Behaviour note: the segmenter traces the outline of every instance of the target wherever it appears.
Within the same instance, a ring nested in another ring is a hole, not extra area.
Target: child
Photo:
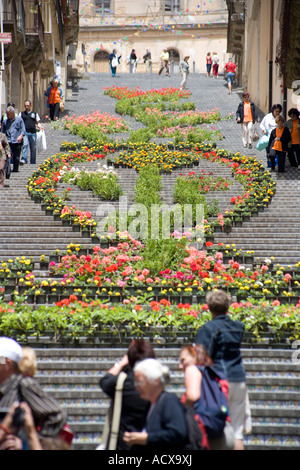
[[[285,164],[286,154],[288,151],[288,147],[291,140],[291,135],[289,130],[284,124],[284,120],[283,116],[279,115],[275,120],[277,127],[271,132],[269,144],[270,151],[269,155],[271,162],[271,170],[275,172],[275,164],[276,155],[278,158],[278,173],[282,173],[285,172]]]

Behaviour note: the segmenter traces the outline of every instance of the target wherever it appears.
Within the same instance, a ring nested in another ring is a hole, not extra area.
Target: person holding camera
[[[0,450],[28,450],[43,450],[35,426],[35,425],[31,410],[27,403],[23,402],[22,403],[14,402],[10,407],[5,415],[3,420],[0,424]]]
[[[18,402],[18,403],[25,402],[31,410],[33,417],[36,429],[39,429],[39,436],[44,437],[56,437],[62,432],[67,420],[66,414],[55,400],[43,390],[33,376],[23,376],[20,372],[18,366],[22,358],[22,347],[15,340],[5,337],[0,337],[0,408],[10,408],[13,403]]]

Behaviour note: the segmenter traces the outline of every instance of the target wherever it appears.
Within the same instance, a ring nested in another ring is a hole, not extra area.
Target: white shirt
[[[214,64],[219,64],[219,57],[216,55],[215,54],[212,58],[213,65]]]
[[[260,125],[260,129],[263,131],[267,132],[268,135],[270,135],[273,129],[275,129],[277,126],[273,113],[270,113],[265,116]]]

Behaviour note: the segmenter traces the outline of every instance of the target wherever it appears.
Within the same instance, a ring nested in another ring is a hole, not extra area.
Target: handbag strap
[[[108,446],[108,450],[116,450],[117,444],[119,433],[120,420],[122,403],[122,399],[123,385],[127,375],[125,372],[121,372],[118,377],[116,385],[115,394],[114,405],[112,417],[112,423],[109,442]]]

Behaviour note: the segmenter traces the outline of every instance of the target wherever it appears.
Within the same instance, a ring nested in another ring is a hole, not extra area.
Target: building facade
[[[274,103],[280,103],[283,107],[283,112],[286,118],[288,110],[292,107],[300,107],[300,72],[299,51],[300,21],[300,0],[247,0],[243,1],[227,0],[227,5],[229,14],[228,35],[228,51],[234,54],[239,67],[238,79],[240,87],[250,92],[252,98],[264,112],[268,113]]]
[[[123,56],[118,72],[125,73],[129,72],[129,65],[127,59],[134,48],[139,60],[136,72],[146,72],[143,56],[149,46],[152,56],[152,71],[157,73],[160,63],[160,54],[165,47],[169,52],[171,61],[171,68],[174,72],[178,72],[179,61],[186,55],[190,56],[191,70],[204,73],[206,69],[206,62],[205,58],[207,52],[217,52],[220,58],[221,66],[227,60],[227,27],[228,13],[225,0],[198,1],[182,0],[141,0],[129,2],[125,0],[90,1],[80,0],[80,27],[76,60],[76,67],[82,72],[108,73],[109,69],[108,56],[114,48]]]
[[[68,68],[68,58],[69,46],[77,45],[78,31],[78,16],[79,0],[1,0],[1,28],[3,33],[10,33],[12,41],[2,45],[1,90],[1,106],[3,114],[8,102],[13,102],[19,111],[23,109],[24,100],[31,100],[34,108],[39,112],[41,116],[47,112],[46,103],[44,92],[47,88],[53,75],[58,75],[65,95],[67,90]]]

